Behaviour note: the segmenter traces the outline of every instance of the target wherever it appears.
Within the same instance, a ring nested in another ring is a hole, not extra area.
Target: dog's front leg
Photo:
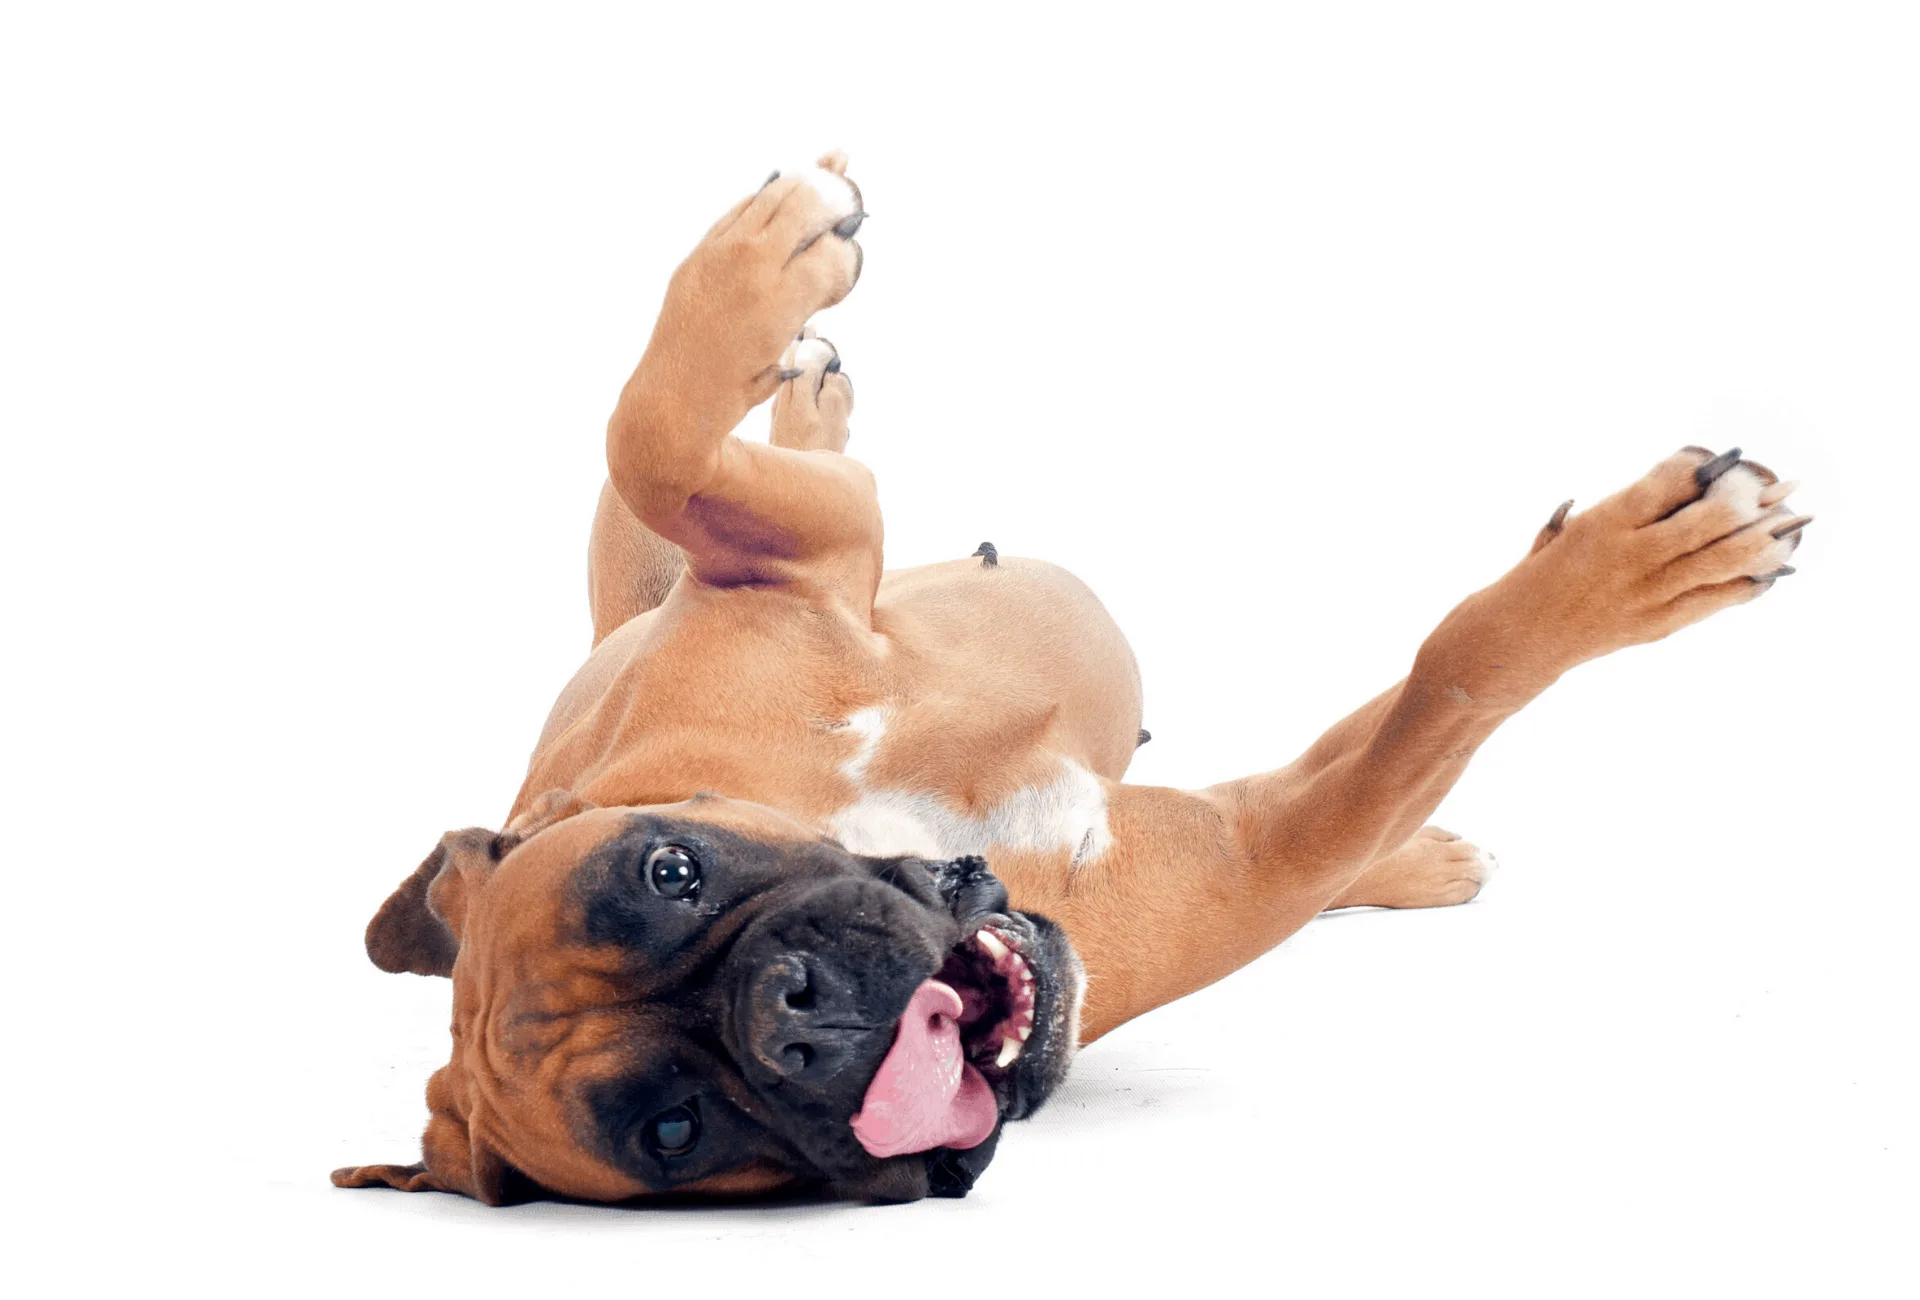
[[[1757,465],[1688,448],[1624,491],[1572,519],[1559,511],[1515,570],[1458,606],[1422,644],[1408,678],[1341,721],[1287,768],[1194,792],[1123,786],[1110,792],[1111,850],[1072,874],[1049,905],[1070,929],[1092,975],[1083,1018],[1084,1039],[1219,978],[1270,948],[1347,891],[1370,865],[1405,842],[1426,820],[1494,729],[1573,666],[1628,645],[1652,641],[1771,588],[1806,524],[1779,504],[1791,488]]]
[[[844,411],[834,406],[843,394],[825,387],[832,348],[799,336],[810,317],[844,298],[859,276],[863,255],[854,237],[865,217],[858,188],[844,176],[845,159],[835,153],[805,172],[774,177],[720,220],[674,273],[647,349],[621,395],[608,427],[607,456],[611,488],[639,525],[683,550],[694,577],[720,586],[794,584],[844,596],[864,613],[880,571],[879,518],[871,474],[852,460],[819,453],[844,443]],[[744,441],[731,434],[747,412],[799,376],[811,377],[827,405],[810,424],[790,401],[781,403],[772,445]]]

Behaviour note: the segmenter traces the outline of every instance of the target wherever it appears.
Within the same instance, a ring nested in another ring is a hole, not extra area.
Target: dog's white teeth
[[[990,930],[982,929],[975,934],[975,942],[997,961],[1006,957],[1010,950],[1007,945]]]
[[[1029,1039],[1032,1033],[1032,1026],[1029,1022],[1021,1025],[1016,1032],[1018,1039],[1023,1043]]]
[[[1009,1037],[1004,1039],[996,1061],[996,1068],[1004,1069],[1017,1060],[1023,1050],[1024,1042],[1017,1038]]]

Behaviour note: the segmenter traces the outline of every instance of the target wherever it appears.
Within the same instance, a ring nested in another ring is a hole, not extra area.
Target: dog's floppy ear
[[[511,846],[505,838],[482,828],[447,833],[432,852],[383,904],[368,925],[365,936],[367,953],[375,965],[388,972],[451,976],[464,923],[469,876],[490,872]]]
[[[441,1191],[465,1195],[492,1207],[504,1204],[516,1183],[524,1193],[527,1183],[477,1131],[478,1125],[453,1064],[436,1071],[426,1091],[431,1117],[422,1139],[423,1161],[409,1165],[383,1164],[335,1169],[330,1177],[333,1185],[344,1188],[389,1187],[406,1192]]]
[[[516,845],[552,824],[597,806],[566,791],[550,791],[536,799],[529,811],[514,819],[506,833],[477,828],[446,833],[433,851],[382,905],[367,927],[364,941],[373,964],[388,972],[451,976],[464,928],[468,894]]]

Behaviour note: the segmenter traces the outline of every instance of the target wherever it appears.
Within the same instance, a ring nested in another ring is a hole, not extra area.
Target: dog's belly
[[[568,788],[598,803],[660,803],[707,790],[767,804],[817,825],[858,853],[947,857],[1005,849],[1067,853],[1077,862],[1094,861],[1108,846],[1105,781],[1120,779],[1137,743],[1140,701],[1137,667],[1117,627],[1085,586],[1055,566],[1012,559],[990,568],[971,560],[890,573],[883,580],[868,629],[786,597],[708,591],[681,593],[608,638],[560,697],[514,811],[547,789]]]
[[[892,786],[873,777],[873,768],[898,717],[894,709],[874,707],[858,711],[845,725],[860,741],[854,756],[842,765],[842,772],[856,788],[859,797],[827,818],[827,828],[849,851],[874,856],[909,855],[939,859],[1011,849],[1068,853],[1074,866],[1097,859],[1110,844],[1105,785],[1086,765],[1046,748],[1001,755],[996,792],[970,803],[956,799],[953,792]]]

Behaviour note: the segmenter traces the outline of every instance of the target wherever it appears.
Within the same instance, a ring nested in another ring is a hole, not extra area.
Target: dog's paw
[[[1812,517],[1798,515],[1784,503],[1797,485],[1783,482],[1767,467],[1741,458],[1739,448],[1717,456],[1702,448],[1686,448],[1680,456],[1696,460],[1690,477],[1694,491],[1684,504],[1668,509],[1646,533],[1664,564],[1663,588],[1677,597],[1703,587],[1744,578],[1761,590],[1794,571],[1786,562],[1800,544]]]
[[[814,166],[772,175],[745,210],[735,228],[738,235],[752,242],[770,270],[777,258],[779,277],[797,293],[795,310],[804,311],[801,321],[843,299],[858,280],[864,257],[855,236],[867,217],[859,187],[845,175],[847,159],[837,152],[826,155]]]
[[[1537,625],[1546,633],[1566,638],[1575,662],[1635,643],[1655,640],[1722,609],[1754,599],[1795,570],[1786,562],[1800,543],[1811,517],[1797,515],[1784,503],[1795,486],[1735,450],[1719,455],[1691,446],[1660,463],[1642,479],[1585,512],[1570,516],[1563,504],[1540,532],[1529,559],[1514,575],[1527,591]]]
[[[853,405],[853,390],[836,348],[829,340],[816,336],[810,326],[787,347],[780,360],[779,385],[773,405],[771,439],[774,445],[799,450],[843,450],[847,440],[849,419]]]
[[[859,277],[863,255],[855,236],[866,217],[859,188],[845,175],[846,159],[837,153],[824,156],[816,166],[772,174],[759,190],[718,221],[675,274],[661,324],[683,333],[712,362],[716,352],[748,370],[762,400],[775,389],[781,354],[814,314],[844,299]]]
[[[1470,901],[1478,895],[1498,865],[1488,853],[1451,832],[1432,826],[1422,828],[1403,846],[1375,863],[1329,907],[1368,906],[1395,908],[1418,908],[1452,906]]]

